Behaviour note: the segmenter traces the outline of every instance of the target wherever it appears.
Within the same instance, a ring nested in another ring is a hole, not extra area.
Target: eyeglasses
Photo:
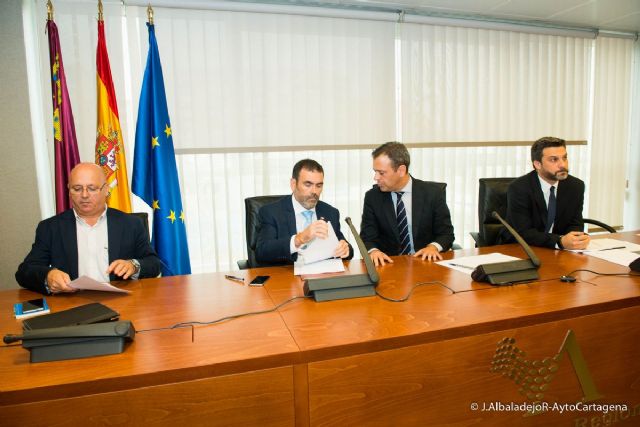
[[[69,188],[70,193],[75,195],[82,194],[85,190],[90,194],[94,195],[98,193],[103,189],[106,184],[106,183],[99,187],[97,187],[92,185],[86,186],[76,185]]]

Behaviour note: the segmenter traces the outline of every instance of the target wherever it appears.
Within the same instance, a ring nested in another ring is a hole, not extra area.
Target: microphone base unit
[[[125,348],[125,343],[133,341],[135,334],[135,330],[131,321],[119,321],[115,322],[81,325],[25,331],[21,337],[22,347],[30,351],[30,362],[33,363],[91,357],[96,356],[122,353]]]
[[[531,260],[520,260],[516,261],[511,261],[479,265],[471,276],[475,281],[483,281],[488,282],[492,285],[506,285],[521,282],[535,280],[539,279],[538,270]]]
[[[313,297],[317,302],[372,296],[376,296],[375,288],[376,284],[372,282],[367,274],[356,274],[358,275],[337,276],[322,278],[307,279],[304,283],[304,295]]]

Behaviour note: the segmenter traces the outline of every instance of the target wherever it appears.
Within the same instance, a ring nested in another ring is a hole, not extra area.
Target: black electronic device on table
[[[539,278],[537,270],[541,264],[539,259],[528,244],[524,240],[495,210],[492,214],[494,218],[499,220],[502,224],[517,241],[524,250],[528,257],[528,259],[478,265],[472,274],[472,279],[479,282],[487,282],[493,285],[506,285],[525,281],[536,280]]]
[[[311,278],[304,281],[304,292],[305,296],[311,296],[317,301],[328,301],[338,299],[344,299],[369,296],[373,296],[377,293],[375,289],[379,281],[379,277],[372,260],[363,242],[352,223],[348,216],[345,220],[349,226],[356,241],[367,270],[367,274],[345,275],[335,276],[324,278]]]

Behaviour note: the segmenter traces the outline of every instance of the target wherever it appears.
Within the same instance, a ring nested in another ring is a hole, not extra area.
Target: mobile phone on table
[[[253,278],[249,284],[249,286],[263,286],[266,281],[271,277],[267,275],[261,275],[254,278]]]
[[[41,314],[45,314],[49,313],[49,308],[45,298],[40,298],[38,299],[34,299],[14,304],[14,314],[17,319],[23,319]]]

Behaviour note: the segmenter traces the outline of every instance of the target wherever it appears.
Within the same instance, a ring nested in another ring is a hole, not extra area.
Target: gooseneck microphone
[[[491,215],[494,218],[500,221],[502,224],[510,233],[516,240],[524,250],[535,266],[538,267],[541,265],[539,258],[536,255],[531,248],[520,235],[520,234],[513,229],[496,211],[493,211]]]
[[[519,234],[494,210],[491,215],[502,223],[502,224],[517,241],[527,255],[529,259],[479,265],[472,273],[472,279],[479,282],[487,282],[493,285],[503,285],[526,281],[535,280],[539,278],[537,269],[541,264],[539,259],[530,247]]]
[[[369,254],[363,242],[348,216],[345,220],[349,226],[356,241],[358,248],[365,263],[367,274],[344,275],[321,278],[310,278],[305,280],[303,288],[305,296],[313,297],[317,302],[369,296],[374,296],[376,293],[375,289],[379,281],[379,276],[376,270]]]
[[[346,217],[345,221],[349,226],[352,233],[356,241],[360,253],[363,258],[369,277],[373,283],[379,283],[379,276],[373,262],[367,249],[358,233],[353,225],[350,217]]]

